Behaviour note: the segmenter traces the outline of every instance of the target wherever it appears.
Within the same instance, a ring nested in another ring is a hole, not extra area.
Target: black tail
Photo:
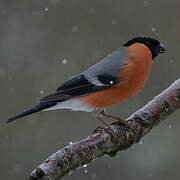
[[[26,116],[30,114],[35,113],[40,111],[51,107],[57,104],[57,102],[43,102],[45,103],[41,103],[30,109],[18,114],[13,117],[8,119],[7,123],[11,122],[19,118]]]

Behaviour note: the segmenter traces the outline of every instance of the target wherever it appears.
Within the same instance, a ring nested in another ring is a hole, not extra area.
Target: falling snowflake
[[[172,125],[167,126],[171,129],[172,127]]]
[[[77,26],[73,26],[75,27],[72,27],[72,32],[77,32],[78,31],[78,27]]]
[[[157,31],[156,30],[153,26],[152,31],[153,32]]]
[[[67,59],[63,59],[62,62],[62,64],[67,64]]]
[[[40,90],[40,93],[41,95],[44,94],[44,90]]]
[[[117,20],[113,19],[112,22],[113,25],[117,24]]]

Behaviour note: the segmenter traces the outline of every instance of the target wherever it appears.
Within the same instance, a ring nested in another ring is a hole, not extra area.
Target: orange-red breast
[[[10,122],[21,117],[40,111],[44,110],[65,109],[80,110],[90,112],[94,112],[101,121],[107,125],[100,117],[100,113],[101,114],[108,117],[114,118],[125,124],[125,120],[121,118],[106,114],[103,110],[112,105],[120,103],[125,100],[129,98],[140,91],[144,85],[147,79],[148,75],[150,71],[153,60],[159,53],[163,53],[165,50],[164,46],[157,40],[152,38],[140,37],[135,37],[127,42],[121,47],[110,54],[98,63],[86,70],[79,74],[75,77],[62,84],[54,93],[47,96],[40,100],[40,103],[31,109],[25,111],[7,120]]]

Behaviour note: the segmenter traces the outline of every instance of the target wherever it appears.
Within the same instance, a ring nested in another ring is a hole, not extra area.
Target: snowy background
[[[123,103],[109,109],[113,114],[127,117],[145,104],[179,77],[180,59],[180,22],[180,0],[160,0],[156,1],[148,0],[54,0],[0,0],[0,7],[0,107],[0,176],[0,180],[23,180],[28,176],[32,169],[44,160],[49,155],[70,142],[80,140],[86,137],[98,126],[102,125],[89,113],[81,112],[73,112],[66,110],[38,113],[19,120],[11,124],[5,124],[6,120],[11,116],[35,105],[39,99],[55,90],[64,81],[95,63],[133,37],[139,35],[151,36],[160,40],[167,49],[166,53],[157,57],[154,62],[153,67],[145,87],[140,93]],[[159,180],[180,179],[180,140],[180,111],[176,112],[163,122],[137,144],[125,151],[119,153],[116,158],[105,157],[100,159],[64,178],[64,180],[101,180],[117,179],[134,180],[141,180],[145,179]]]

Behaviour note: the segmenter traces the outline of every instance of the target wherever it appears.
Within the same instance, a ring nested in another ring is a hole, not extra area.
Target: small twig
[[[134,130],[134,131],[128,128],[123,125],[113,125],[112,128],[119,136],[118,142],[109,134],[102,130],[91,135],[82,141],[76,142],[61,149],[51,156],[35,169],[32,172],[28,178],[28,180],[57,180],[66,174],[80,166],[88,163],[93,160],[106,154],[113,156],[119,151],[123,150],[128,148],[139,141],[141,137],[145,135],[162,120],[169,116],[173,112],[180,107],[180,78],[169,87],[169,88],[165,90],[156,97],[142,108],[136,112],[128,118],[129,124]]]

